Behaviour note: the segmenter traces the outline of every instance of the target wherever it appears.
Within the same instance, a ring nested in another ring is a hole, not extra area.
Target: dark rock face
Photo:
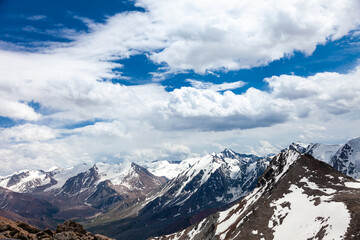
[[[54,231],[47,229],[43,231],[36,228],[26,223],[18,221],[15,222],[5,218],[0,217],[0,239],[13,239],[34,240],[38,239],[57,240],[73,240],[77,239],[82,240],[111,240],[111,239],[101,235],[95,235],[84,230],[82,226],[72,221],[67,221],[63,224],[57,227],[56,231]]]
[[[87,171],[79,174],[67,180],[61,190],[61,194],[65,194],[70,195],[78,194],[82,189],[86,189],[92,187],[97,180],[98,182],[99,178],[96,166],[94,166]]]
[[[354,163],[350,162],[349,163],[349,158],[351,154],[352,154],[354,150],[352,148],[349,144],[345,144],[331,159],[332,166],[338,171],[348,175],[353,175],[354,173],[355,167]]]
[[[12,175],[8,182],[7,187],[10,187],[20,182],[21,180],[22,179],[30,175],[29,174],[28,172],[20,172],[22,173]]]
[[[107,180],[102,182],[98,184],[95,191],[86,199],[86,203],[90,204],[94,207],[100,209],[104,209],[109,207],[116,203],[121,201],[124,200],[124,197],[120,195],[117,191],[115,191],[110,181]]]

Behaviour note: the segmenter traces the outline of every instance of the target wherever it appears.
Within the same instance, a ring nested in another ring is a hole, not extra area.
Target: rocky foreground
[[[26,223],[18,221],[15,222],[5,218],[0,217],[0,239],[12,239],[35,240],[39,239],[56,240],[111,240],[111,238],[106,237],[102,235],[97,234],[95,235],[83,229],[81,225],[69,220],[62,224],[57,226],[57,230],[53,231],[49,229],[41,230]]]

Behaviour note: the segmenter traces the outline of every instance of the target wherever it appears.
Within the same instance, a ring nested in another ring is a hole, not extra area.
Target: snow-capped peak
[[[123,181],[122,181],[125,176],[129,175],[134,172],[133,165],[131,162],[125,162],[117,164],[112,164],[101,162],[97,162],[94,166],[97,170],[99,177],[98,183],[103,181],[110,180],[112,184],[116,185],[120,185]]]
[[[83,172],[87,171],[90,167],[91,166],[85,163],[83,163],[72,167],[64,168],[56,168],[51,171],[48,171],[48,172],[56,182],[56,184],[55,184],[45,190],[48,191],[55,189],[58,189],[62,187],[68,179],[77,175],[82,172]]]
[[[336,144],[322,144],[318,143],[312,144],[297,143],[293,143],[287,148],[290,149],[295,150],[301,153],[306,153],[311,155],[315,158],[328,164],[332,166],[339,171],[348,175],[354,178],[360,178],[360,138],[355,138],[342,145]]]
[[[200,189],[204,187],[210,191],[214,191],[214,202],[230,202],[239,198],[253,188],[253,183],[251,179],[259,177],[263,172],[267,165],[267,160],[251,155],[242,155],[228,149],[227,150],[217,154],[209,154],[199,158],[195,158],[186,160],[190,167],[181,173],[168,184],[164,189],[165,192],[168,191],[172,197],[167,204],[173,204],[178,205],[182,204],[186,201]],[[224,188],[221,192],[215,193],[218,188]]]
[[[233,158],[236,157],[237,154],[235,152],[228,148],[226,148],[219,154],[221,154],[225,157],[229,158]]]
[[[28,192],[33,190],[38,187],[50,184],[51,180],[50,176],[45,172],[41,170],[24,170],[26,171],[21,171],[14,174],[10,176],[0,179],[0,187],[3,187],[16,192]]]

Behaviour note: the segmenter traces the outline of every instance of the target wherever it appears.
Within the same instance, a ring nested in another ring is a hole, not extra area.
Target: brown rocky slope
[[[0,217],[0,239],[13,239],[34,240],[38,239],[57,240],[110,240],[110,238],[97,234],[95,235],[83,229],[81,225],[69,220],[62,224],[57,226],[57,230],[53,231],[49,229],[41,230],[26,223],[19,221],[15,222],[5,218]]]

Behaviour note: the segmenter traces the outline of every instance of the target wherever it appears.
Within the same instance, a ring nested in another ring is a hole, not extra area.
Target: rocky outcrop
[[[97,234],[95,235],[83,229],[81,225],[75,222],[68,220],[63,225],[58,225],[57,230],[53,231],[49,229],[41,230],[26,223],[18,221],[15,222],[5,218],[0,217],[0,239],[13,239],[34,240],[38,239],[57,240],[110,240],[110,238]]]

